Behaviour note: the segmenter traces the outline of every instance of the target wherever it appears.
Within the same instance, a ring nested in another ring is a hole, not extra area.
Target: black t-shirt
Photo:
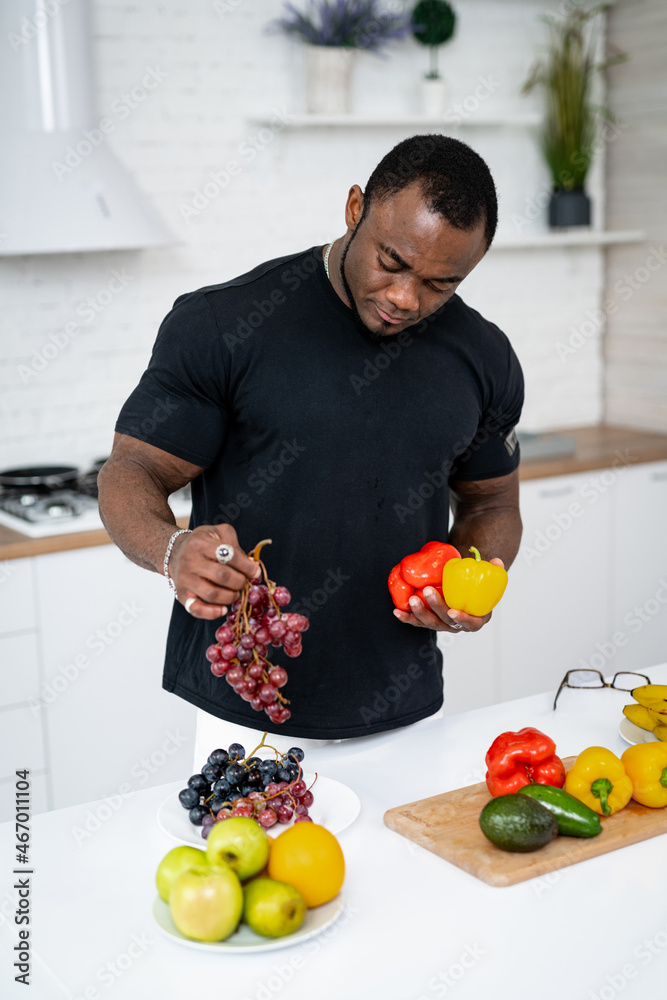
[[[506,336],[455,295],[431,317],[378,343],[362,331],[325,276],[320,246],[267,262],[240,277],[181,296],[162,323],[147,370],[122,409],[116,429],[206,469],[192,484],[193,510],[190,526],[230,522],[246,552],[264,537],[274,539],[261,553],[271,579],[292,592],[290,608],[311,618],[299,658],[269,647],[269,659],[286,667],[290,678],[281,693],[290,698],[291,719],[279,728],[285,735],[319,738],[354,737],[404,726],[438,711],[443,701],[442,657],[432,631],[400,623],[394,616],[386,579],[393,565],[428,541],[447,538],[449,506],[448,480],[479,480],[510,474],[520,463],[514,431],[524,398],[521,368]],[[168,637],[163,687],[220,718],[262,730],[269,721],[212,674],[204,653],[220,623],[194,619],[175,601]]]

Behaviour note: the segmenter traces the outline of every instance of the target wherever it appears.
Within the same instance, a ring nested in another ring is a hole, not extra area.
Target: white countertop
[[[31,830],[32,908],[32,992],[13,982],[12,949],[16,944],[13,823],[0,826],[0,947],[3,999],[32,997],[36,1000],[197,1000],[208,997],[229,1000],[341,1000],[373,996],[379,1000],[467,1000],[663,1000],[667,993],[667,889],[665,874],[666,836],[661,836],[512,887],[494,889],[385,828],[381,819],[388,808],[482,780],[485,751],[498,733],[532,725],[554,737],[560,756],[574,755],[589,745],[605,745],[618,754],[626,747],[617,730],[628,695],[610,690],[565,691],[554,714],[551,709],[554,692],[424,723],[402,731],[326,747],[307,755],[308,768],[349,784],[361,797],[362,815],[338,837],[345,853],[347,911],[331,929],[310,941],[252,957],[210,955],[167,942],[153,926],[154,873],[159,860],[175,844],[157,828],[156,812],[168,785],[138,792],[106,811],[99,829],[78,845],[74,832],[97,807],[92,803],[34,817]],[[647,671],[653,683],[667,683],[667,663]]]

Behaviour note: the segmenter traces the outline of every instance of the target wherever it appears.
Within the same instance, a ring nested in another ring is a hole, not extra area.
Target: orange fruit
[[[344,881],[345,867],[343,852],[335,836],[323,826],[309,822],[300,822],[287,829],[272,841],[268,865],[269,876],[273,879],[290,884],[300,892],[309,908],[317,907],[333,899],[339,892]]]

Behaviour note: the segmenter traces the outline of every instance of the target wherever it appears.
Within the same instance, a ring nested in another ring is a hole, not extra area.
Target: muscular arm
[[[100,516],[111,538],[130,560],[144,568],[161,573],[165,551],[170,537],[177,528],[175,519],[167,501],[169,495],[189,483],[204,470],[150,445],[128,436],[116,433],[114,439],[112,454],[99,473],[98,480]]]
[[[204,469],[127,435],[116,434],[111,456],[100,471],[98,478],[100,515],[111,538],[130,560],[144,568],[161,573],[168,543],[177,526],[167,500],[168,496],[196,478]],[[191,534],[180,535],[176,540],[169,563],[170,575],[176,587],[178,599],[183,604],[189,596],[197,599],[190,612],[195,617],[214,619],[226,613],[226,605],[235,600],[246,581],[257,574],[260,567],[241,550],[235,529],[228,524],[198,526]],[[233,545],[236,554],[229,564],[222,566],[215,560],[215,549],[222,541]]]
[[[450,502],[454,517],[448,541],[456,547],[463,557],[469,556],[468,550],[472,544],[479,550],[483,559],[490,561],[501,559],[506,568],[510,566],[517,554],[521,538],[522,526],[519,509],[519,487],[518,470],[508,476],[472,482],[459,481],[450,484]],[[454,609],[450,610],[436,591],[424,592],[429,604],[428,608],[417,598],[411,599],[411,613],[395,610],[394,615],[404,623],[439,631],[478,631],[491,617],[491,613],[483,617],[476,617]]]
[[[518,470],[507,476],[473,482],[458,481],[450,484],[450,503],[454,518],[448,541],[461,552],[462,557],[468,556],[471,544],[477,547],[483,559],[501,558],[506,569],[512,564],[518,551],[522,532],[522,525],[519,508],[519,478]]]

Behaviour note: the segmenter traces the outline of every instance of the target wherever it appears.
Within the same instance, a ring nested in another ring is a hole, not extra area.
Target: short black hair
[[[452,137],[436,133],[413,136],[402,141],[387,153],[373,171],[364,190],[364,207],[362,217],[366,215],[372,202],[381,200],[416,182],[421,184],[424,197],[431,211],[440,215],[456,228],[471,231],[483,218],[488,249],[494,237],[497,225],[497,196],[492,176],[484,159],[468,145]]]

